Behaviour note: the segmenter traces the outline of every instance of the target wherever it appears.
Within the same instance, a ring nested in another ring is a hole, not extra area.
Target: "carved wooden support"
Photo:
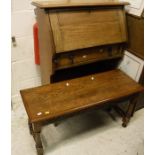
[[[30,134],[32,135],[33,134],[32,123],[31,124],[30,120],[28,120],[28,125]]]
[[[41,124],[37,123],[33,123],[32,125],[33,129],[32,127],[33,131],[33,136],[36,143],[37,155],[43,155],[43,147],[40,135],[41,131]]]
[[[130,119],[134,114],[135,109],[137,101],[138,96],[139,94],[135,95],[130,99],[130,102],[126,113],[122,120],[123,121],[122,126],[125,127],[126,127]]]

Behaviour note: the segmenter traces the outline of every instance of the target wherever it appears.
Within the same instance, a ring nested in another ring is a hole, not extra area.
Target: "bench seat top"
[[[64,115],[72,113],[95,106],[119,99],[119,98],[126,97],[139,92],[143,90],[143,87],[137,83],[120,70],[116,69],[117,70],[113,70],[101,73],[94,74],[78,78],[50,84],[37,87],[29,89],[22,90],[20,91],[26,111],[31,122],[36,122],[53,119]]]

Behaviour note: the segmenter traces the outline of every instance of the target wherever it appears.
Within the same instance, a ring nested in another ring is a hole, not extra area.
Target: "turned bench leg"
[[[36,145],[37,155],[43,155],[43,147],[40,135],[41,131],[41,125],[36,123],[34,123],[32,124],[32,128],[33,132],[32,130],[33,135]]]
[[[32,123],[31,124],[30,120],[28,120],[28,125],[30,134],[32,135],[33,134]]]
[[[130,100],[130,102],[126,113],[122,120],[123,121],[122,126],[125,127],[126,127],[130,119],[133,115],[135,111],[137,101],[138,95],[133,96]]]
[[[34,135],[36,144],[37,154],[39,155],[43,155],[43,148],[40,135],[40,132],[38,132],[34,133]]]

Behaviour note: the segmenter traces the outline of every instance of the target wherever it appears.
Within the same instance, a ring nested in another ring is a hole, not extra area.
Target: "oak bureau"
[[[55,1],[33,2],[32,4],[36,6],[35,10],[36,18],[39,30],[39,39],[40,61],[42,84],[48,84],[53,82],[53,78],[57,71],[83,65],[92,63],[111,59],[112,60],[120,58],[123,56],[123,49],[124,45],[127,40],[126,20],[124,6],[129,3],[123,2],[109,2],[95,3],[91,1],[87,3],[81,1],[77,2],[72,1],[70,2],[62,0],[63,1]],[[99,67],[105,67],[100,65]]]

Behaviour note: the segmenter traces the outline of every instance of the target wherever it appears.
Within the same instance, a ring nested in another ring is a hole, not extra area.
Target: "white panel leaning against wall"
[[[128,2],[131,4],[127,6],[126,7],[126,11],[130,14],[134,15],[135,16],[141,17],[144,10],[144,0],[120,0],[118,1],[123,1]]]

